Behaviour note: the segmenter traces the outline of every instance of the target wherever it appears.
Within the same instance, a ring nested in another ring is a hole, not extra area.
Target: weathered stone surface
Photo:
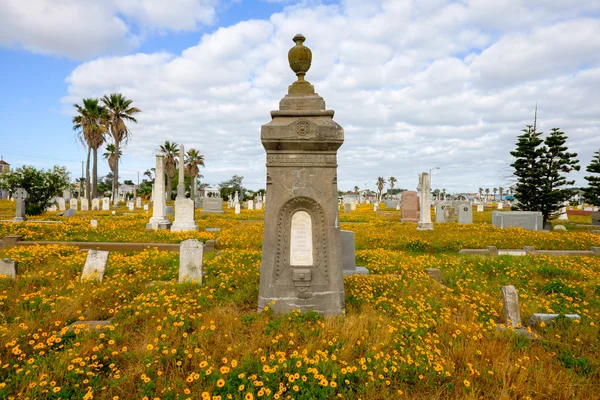
[[[558,224],[560,225],[555,225],[553,228],[553,230],[558,231],[565,231],[567,230],[565,226]]]
[[[207,197],[203,199],[203,208],[201,212],[204,213],[224,213],[223,208],[223,201],[221,197]]]
[[[204,252],[211,253],[209,252],[214,252],[216,248],[216,241],[214,240],[207,240],[204,244]]]
[[[108,197],[104,197],[103,199],[102,197],[102,211],[109,211],[110,209],[110,200]]]
[[[444,208],[444,221],[447,222],[456,222],[457,220],[457,213],[455,204]]]
[[[344,293],[341,243],[338,216],[337,171],[337,149],[343,144],[344,130],[332,119],[334,112],[325,108],[325,102],[304,79],[304,73],[297,72],[299,80],[290,86],[288,94],[281,100],[279,109],[271,113],[272,121],[261,128],[261,141],[266,151],[267,176],[266,187],[269,204],[265,212],[258,307],[259,311],[268,306],[277,313],[285,313],[295,309],[303,311],[313,310],[326,315],[340,315],[344,309]],[[296,36],[297,47],[302,47],[303,38]]]
[[[477,212],[483,212],[484,210],[484,205],[482,204],[478,204],[477,207]]]
[[[96,198],[94,199],[92,199],[92,210],[100,210],[100,200]]]
[[[472,206],[470,202],[466,202],[459,204],[456,208],[458,211],[458,223],[461,224],[472,224],[473,222],[473,217]]]
[[[133,201],[129,201],[127,205],[128,206],[128,210],[130,211],[134,211],[135,209],[135,205]]]
[[[10,259],[9,258],[5,258],[0,260],[0,278],[4,278],[8,277],[9,278],[16,279],[16,278],[18,271],[18,262]]]
[[[438,223],[443,223],[448,222],[445,218],[445,209],[449,207],[452,207],[452,202],[439,202],[435,207],[435,222]]]
[[[514,286],[510,285],[502,287],[502,295],[503,301],[504,315],[506,319],[506,324],[515,327],[520,326],[521,324],[520,310],[519,305],[518,294]]]
[[[248,200],[247,203],[247,209],[250,210],[254,210],[254,201],[252,200]]]
[[[417,225],[417,230],[433,230],[433,224],[431,220],[430,195],[431,190],[429,173],[424,172],[420,174],[419,178],[420,202],[419,206],[421,211],[419,217],[419,221]]]
[[[193,199],[188,199],[184,197],[178,196],[175,201],[175,219],[171,228],[171,232],[188,231],[193,231],[198,229],[194,218],[195,218],[194,214],[195,206]]]
[[[238,202],[236,202],[234,207],[234,211],[237,216],[238,213],[239,215],[241,211],[240,207],[240,203]]]
[[[401,222],[417,222],[418,218],[419,199],[416,191],[404,191],[401,196],[402,200],[401,215]]]
[[[543,218],[541,212],[521,211],[514,211],[506,212],[492,211],[492,224],[497,227],[503,228],[514,227],[519,227],[528,230],[543,230]]]
[[[173,216],[174,216],[174,211],[173,206],[166,206],[165,210],[166,214],[166,215]]]
[[[105,273],[109,255],[109,251],[93,250],[89,250],[83,270],[81,277],[81,281],[90,280],[95,280],[102,281]]]
[[[97,227],[98,225],[98,221],[94,219],[92,220],[90,220],[90,225],[93,227]]]
[[[592,214],[592,225],[596,226],[600,226],[600,211],[593,211]]]
[[[136,200],[136,208],[142,208],[142,199],[141,197],[137,197]]]
[[[221,228],[206,228],[205,231],[208,232],[220,232],[221,230]]]
[[[344,272],[349,271],[354,271],[356,268],[355,245],[355,236],[354,232],[350,231],[340,230],[341,243],[342,247],[342,260]]]
[[[89,202],[87,198],[82,198],[81,201],[81,210],[84,211],[88,211],[89,209]]]
[[[344,213],[350,213],[352,210],[352,205],[349,203],[345,203],[344,206]]]
[[[62,216],[67,217],[71,217],[75,215],[76,214],[75,209],[70,208],[63,213],[62,212]]]
[[[442,273],[440,269],[436,268],[426,268],[425,271],[429,277],[438,283],[442,284]]]
[[[153,211],[152,216],[146,225],[146,229],[150,229],[154,230],[161,229],[168,229],[170,225],[170,221],[166,216],[166,211],[165,207],[166,203],[165,195],[164,168],[164,156],[159,154],[160,155],[156,155],[155,180],[153,187]]]
[[[70,199],[70,209],[75,210],[79,209],[78,208],[78,202],[77,198],[74,198]]]
[[[65,211],[66,209],[65,199],[61,197],[60,197],[57,199],[59,211]]]
[[[552,322],[555,319],[561,315],[572,320],[581,320],[581,317],[577,314],[552,314],[534,313],[531,317],[529,321],[529,326],[536,326],[539,322],[543,322],[547,324]]]
[[[188,282],[193,282],[202,284],[202,265],[203,251],[204,247],[202,242],[194,239],[191,239],[181,242],[180,247],[179,283]]]

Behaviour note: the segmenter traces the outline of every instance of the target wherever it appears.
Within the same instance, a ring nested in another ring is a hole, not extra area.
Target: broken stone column
[[[26,208],[26,201],[29,197],[28,192],[22,188],[18,188],[13,195],[13,199],[17,200],[16,201],[16,216],[11,221],[18,222],[22,222],[26,220],[26,216],[25,212]]]
[[[16,279],[17,274],[18,270],[18,265],[17,261],[12,260],[8,258],[3,258],[5,259],[0,260],[0,278],[4,277],[8,277],[14,279]]]
[[[179,277],[179,283],[188,282],[193,282],[202,284],[202,275],[203,243],[194,239],[188,239],[180,243],[180,254]]]
[[[280,101],[279,110],[271,111],[272,121],[261,128],[261,141],[266,151],[267,161],[266,191],[269,202],[265,212],[258,306],[259,312],[267,306],[277,313],[286,313],[296,309],[302,311],[312,310],[325,315],[338,315],[344,312],[344,289],[341,240],[338,219],[337,151],[344,141],[344,130],[333,119],[334,111],[325,109],[325,100],[314,92],[314,88],[304,77],[311,64],[311,51],[303,45],[305,38],[299,34],[293,39],[296,44],[288,54],[290,66],[299,79],[289,87],[288,94]]]
[[[430,182],[429,173],[424,172],[419,175],[420,202],[420,217],[417,227],[418,230],[433,230],[433,224],[431,220],[430,205]]]
[[[97,280],[101,282],[105,273],[109,255],[109,251],[93,250],[89,250],[88,253],[81,277],[81,281],[92,280]]]
[[[502,292],[504,313],[506,320],[506,324],[514,328],[521,325],[520,309],[519,308],[518,294],[514,286],[511,285],[507,286],[502,286]]]
[[[164,171],[164,156],[158,153],[156,156],[155,181],[154,185],[153,212],[152,216],[146,226],[146,229],[158,230],[159,225],[168,226],[170,225],[170,221],[166,216],[166,209],[165,207],[166,203],[165,194]]]

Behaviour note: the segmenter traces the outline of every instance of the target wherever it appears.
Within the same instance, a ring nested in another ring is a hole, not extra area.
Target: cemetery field
[[[474,225],[435,224],[435,231],[416,231],[416,224],[399,224],[399,212],[384,209],[376,215],[369,206],[361,206],[352,214],[340,214],[342,229],[356,232],[357,264],[366,266],[371,274],[345,277],[346,316],[325,318],[313,313],[274,316],[270,310],[257,314],[263,211],[244,211],[240,214],[207,215],[196,212],[197,233],[175,233],[143,230],[150,215],[140,210],[124,216],[122,212],[80,212],[66,219],[49,212],[39,218],[64,223],[0,223],[0,236],[23,235],[23,240],[156,242],[177,243],[190,237],[202,240],[219,239],[219,252],[204,254],[204,283],[178,284],[179,254],[148,249],[140,252],[111,252],[103,282],[79,282],[87,254],[70,245],[18,246],[0,251],[0,257],[19,261],[18,279],[0,279],[0,398],[173,399],[329,399],[333,398],[364,399],[597,399],[600,371],[600,257],[502,256],[470,256],[457,254],[461,248],[497,248],[582,249],[600,245],[600,235],[588,232],[591,218],[572,217],[565,231],[544,233],[512,229],[501,230],[491,226],[491,211],[474,214]],[[562,318],[530,330],[529,335],[519,335],[504,326],[501,286],[514,285],[519,293],[521,316],[525,323],[533,313],[580,314],[580,322]],[[67,329],[74,321],[109,320],[110,324],[90,332],[82,328]],[[441,268],[444,286],[430,279],[423,269]],[[14,214],[14,203],[0,201],[0,213],[5,219]],[[98,228],[90,227],[89,219],[98,219]],[[205,232],[205,228],[221,228],[220,232]]]

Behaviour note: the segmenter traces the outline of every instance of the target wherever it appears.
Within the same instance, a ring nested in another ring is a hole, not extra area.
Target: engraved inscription
[[[291,227],[291,233],[290,238],[291,242],[290,247],[290,266],[312,266],[313,262],[312,223],[310,215],[305,211],[298,211],[292,216]]]
[[[301,164],[317,164],[322,165],[324,164],[334,166],[336,165],[336,155],[330,154],[331,155],[315,154],[267,154],[267,165],[290,164],[296,165]]]

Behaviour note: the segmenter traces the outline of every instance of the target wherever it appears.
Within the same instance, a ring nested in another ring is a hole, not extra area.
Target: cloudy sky
[[[433,186],[452,192],[511,185],[510,153],[523,126],[532,122],[536,102],[538,106],[538,127],[545,132],[557,126],[568,134],[570,150],[578,152],[583,170],[600,146],[600,0],[573,1],[561,0],[343,0],[339,1],[215,0],[0,0],[0,154],[15,167],[25,164],[47,167],[56,164],[65,165],[79,177],[86,150],[76,143],[71,121],[73,104],[84,98],[119,91],[142,110],[121,164],[122,179],[133,179],[154,165],[154,150],[167,139],[199,149],[206,157],[203,182],[215,184],[236,174],[244,176],[244,183],[251,188],[265,187],[265,154],[260,142],[260,125],[265,124],[295,78],[286,61],[294,34],[303,32],[313,53],[313,65],[307,76],[345,130],[345,142],[338,152],[340,189],[373,187],[378,176],[396,176],[400,187],[415,189],[418,173],[440,166],[433,174]],[[98,173],[108,173],[108,166],[102,161]],[[583,172],[573,175],[584,186]]]

